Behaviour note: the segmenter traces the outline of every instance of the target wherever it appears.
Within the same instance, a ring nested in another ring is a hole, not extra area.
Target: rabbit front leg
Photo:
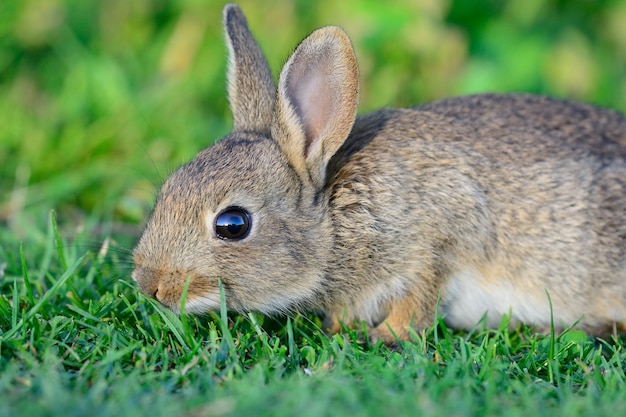
[[[410,340],[410,328],[417,329],[422,329],[430,325],[434,316],[434,310],[425,306],[425,303],[413,294],[409,294],[402,298],[393,300],[389,304],[389,311],[387,317],[379,324],[374,327],[368,329],[368,335],[371,341],[381,340],[387,345],[395,345],[400,341]]]
[[[409,326],[411,326],[412,319],[414,315],[405,311],[404,308],[409,307],[404,299],[397,308],[393,310],[386,320],[374,327],[370,326],[367,327],[367,334],[372,344],[381,339],[388,346],[396,345],[399,340],[409,340]],[[341,332],[343,326],[353,327],[358,325],[358,320],[346,322],[340,319],[341,315],[330,313],[325,313],[322,325],[324,331],[330,334],[335,334]]]
[[[325,312],[324,314],[322,326],[324,330],[328,333],[333,334],[338,333],[342,330],[342,326],[338,315],[330,312]]]
[[[405,341],[410,340],[410,328],[417,330],[425,328],[431,325],[434,315],[434,308],[429,308],[427,302],[422,298],[417,297],[413,294],[408,294],[403,297],[395,299],[389,302],[385,309],[387,312],[384,320],[375,325],[367,325],[367,334],[371,342],[382,340],[386,345],[391,346],[397,345],[398,341]],[[344,309],[329,309],[324,312],[322,327],[326,333],[333,334],[341,332],[344,326],[352,327],[355,326],[360,327],[361,320],[357,317],[350,318],[348,311]]]

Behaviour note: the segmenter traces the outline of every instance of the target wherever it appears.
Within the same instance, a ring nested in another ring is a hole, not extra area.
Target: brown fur
[[[617,113],[585,104],[528,95],[480,95],[448,99],[411,109],[382,110],[355,119],[358,96],[358,69],[349,38],[337,27],[322,28],[305,39],[285,65],[275,94],[267,65],[238,7],[229,4],[223,13],[230,53],[229,96],[235,120],[233,132],[172,175],[162,187],[155,209],[134,252],[136,266],[133,276],[143,291],[177,311],[186,280],[190,280],[187,306],[191,313],[219,308],[218,279],[224,284],[228,308],[239,311],[258,311],[271,314],[305,310],[325,310],[329,325],[337,329],[337,321],[366,321],[373,336],[389,341],[408,338],[410,325],[418,329],[433,323],[438,297],[451,325],[466,328],[476,312],[490,313],[489,323],[499,320],[508,303],[492,307],[480,304],[510,300],[512,319],[542,326],[549,324],[548,293],[559,327],[579,321],[582,328],[596,334],[626,319],[626,120]],[[213,227],[217,213],[230,206],[243,207],[251,214],[251,234],[239,241],[219,240]]]

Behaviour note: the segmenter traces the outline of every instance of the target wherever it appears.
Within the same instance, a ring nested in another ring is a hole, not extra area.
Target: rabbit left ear
[[[251,131],[269,133],[275,102],[275,87],[268,64],[259,46],[248,28],[246,19],[242,11],[235,4],[228,4],[223,11],[223,19],[229,53],[229,60],[227,77],[228,83],[228,96],[234,120],[233,131]]]
[[[325,27],[314,32],[301,43],[285,65],[280,75],[276,111],[272,128],[272,135],[300,176],[310,181],[318,189],[323,187],[326,179],[326,169],[329,161],[349,135],[356,117],[359,89],[358,65],[350,40],[342,29],[335,27]]]

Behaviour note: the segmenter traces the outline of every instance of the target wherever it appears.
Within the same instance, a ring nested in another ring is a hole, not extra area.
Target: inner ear
[[[329,87],[334,83],[329,82],[330,73],[322,60],[317,60],[311,64],[296,66],[289,75],[287,93],[289,100],[292,104],[296,113],[300,116],[305,135],[305,156],[309,155],[311,146],[314,140],[323,136],[323,131],[334,110],[335,101]]]

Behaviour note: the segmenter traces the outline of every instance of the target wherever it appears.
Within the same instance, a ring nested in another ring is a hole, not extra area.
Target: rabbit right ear
[[[238,6],[229,3],[223,10],[223,17],[227,43],[229,51],[228,80],[228,96],[234,120],[233,131],[251,131],[269,133],[274,107],[276,93],[270,69],[266,60],[257,43],[249,30],[245,16]]]
[[[355,54],[347,34],[337,27],[332,26],[316,30],[300,44],[283,68],[279,80],[275,119],[272,126],[272,135],[287,157],[292,167],[298,172],[299,176],[319,189],[325,185],[327,164],[347,138],[355,121],[357,109],[359,88],[358,68]]]

